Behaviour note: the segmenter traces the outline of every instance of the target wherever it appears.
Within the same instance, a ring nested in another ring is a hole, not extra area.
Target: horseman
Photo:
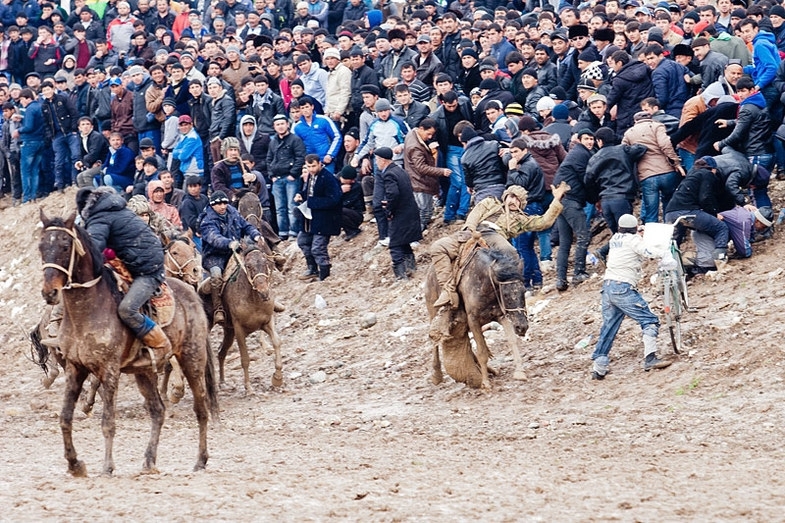
[[[209,200],[209,205],[200,216],[200,229],[203,245],[203,258],[202,267],[210,273],[210,286],[214,315],[213,320],[215,324],[223,324],[225,317],[222,304],[221,293],[223,285],[223,273],[227,263],[233,252],[240,252],[240,240],[244,237],[250,237],[256,244],[261,238],[260,232],[243,218],[237,209],[229,205],[229,199],[223,191],[218,190],[213,193]]]
[[[174,232],[178,232],[180,230],[163,216],[153,211],[149,201],[142,195],[137,195],[132,197],[127,203],[127,207],[130,209],[146,223],[147,223],[156,235],[161,239]]]
[[[127,207],[125,199],[111,187],[81,188],[76,195],[76,205],[88,233],[99,250],[105,253],[105,257],[116,256],[125,266],[134,279],[118,307],[118,315],[124,324],[148,347],[154,352],[156,361],[165,361],[172,358],[172,346],[164,331],[149,317],[141,314],[140,309],[153,295],[164,281],[164,255],[161,243],[155,233]]]
[[[517,256],[517,250],[508,241],[524,232],[545,230],[552,226],[562,209],[561,198],[569,189],[565,182],[556,187],[552,187],[553,201],[543,216],[530,216],[524,213],[527,201],[527,193],[525,189],[516,185],[507,186],[501,201],[493,197],[484,198],[469,214],[462,231],[439,239],[431,246],[430,253],[437,280],[441,289],[441,293],[433,305],[437,308],[448,306],[456,309],[459,304],[459,296],[456,290],[456,283],[453,277],[452,262],[458,255],[462,243],[466,242],[470,236],[467,232],[479,232],[490,248],[509,252]]]

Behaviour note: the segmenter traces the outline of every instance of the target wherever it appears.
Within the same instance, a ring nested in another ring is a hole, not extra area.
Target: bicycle
[[[656,226],[657,230],[652,236],[657,235],[661,245],[666,233],[668,240],[667,247],[676,262],[676,268],[669,270],[658,269],[658,277],[662,283],[663,301],[663,309],[673,348],[675,354],[681,354],[682,344],[681,325],[680,321],[684,313],[693,311],[690,307],[686,281],[686,273],[682,262],[681,251],[676,240],[674,233],[678,225],[690,227],[689,222],[695,217],[691,215],[680,216],[673,224],[647,224],[648,231]]]

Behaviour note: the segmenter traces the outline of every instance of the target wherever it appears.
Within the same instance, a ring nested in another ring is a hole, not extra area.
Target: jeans
[[[523,276],[525,287],[530,289],[534,286],[542,287],[543,279],[542,274],[540,270],[538,258],[534,248],[535,232],[525,232],[514,238],[512,242],[523,262]],[[542,205],[538,202],[532,202],[527,205],[524,211],[526,215],[534,216],[543,214],[543,210]]]
[[[640,182],[642,197],[642,203],[641,218],[644,223],[658,222],[659,215],[660,199],[662,202],[663,213],[680,181],[680,176],[678,172],[674,171],[667,173],[648,177]]]
[[[313,257],[318,266],[323,266],[330,265],[330,260],[328,252],[328,245],[330,240],[330,236],[301,231],[297,237],[297,243],[306,258]]]
[[[381,172],[375,168],[373,174],[374,180],[374,184],[372,204],[373,214],[376,220],[377,228],[380,241],[389,236],[388,230],[389,228],[386,211],[381,203],[385,198],[385,190]]]
[[[453,172],[450,176],[450,188],[447,194],[444,216],[444,221],[451,221],[460,216],[463,220],[468,215],[470,208],[470,203],[471,197],[468,192],[465,183],[462,167],[460,162],[463,152],[463,148],[456,146],[448,146],[446,161],[446,166]]]
[[[419,210],[420,229],[423,231],[427,228],[432,218],[433,212],[433,195],[421,192],[414,192],[414,198]]]
[[[713,238],[715,249],[725,251],[729,240],[729,230],[727,224],[713,215],[701,210],[682,210],[668,212],[665,218],[667,223],[672,223],[681,216],[688,215],[695,215],[693,222],[693,229],[707,234]],[[681,244],[684,234],[684,227],[680,224],[677,228],[677,242]]]
[[[589,232],[586,226],[586,215],[582,206],[571,200],[562,200],[564,207],[562,213],[558,218],[559,246],[557,257],[557,280],[566,281],[567,268],[574,232],[576,239],[576,246],[574,264],[574,275],[585,273],[585,261],[587,249],[589,242]]]
[[[299,232],[295,225],[297,221],[293,211],[297,206],[294,201],[294,198],[297,193],[299,188],[299,184],[298,180],[289,180],[288,177],[276,178],[272,185],[272,192],[276,207],[278,229],[280,235],[295,235],[293,233]]]
[[[540,252],[539,260],[541,261],[552,260],[551,234],[554,227],[551,227],[545,230],[537,232],[538,241]],[[546,191],[542,204],[542,209],[547,209],[553,201],[553,197],[551,191]]]
[[[476,205],[483,200],[489,197],[493,197],[500,200],[502,196],[505,189],[505,184],[492,184],[479,188],[475,187],[473,196],[475,205]]]
[[[145,275],[136,275],[127,293],[119,304],[118,311],[118,315],[125,325],[129,327],[136,337],[140,338],[149,332],[150,328],[149,323],[145,321],[145,316],[138,311],[150,298],[156,291],[163,280],[163,275],[159,276]]]
[[[615,234],[618,230],[618,221],[621,216],[625,214],[632,214],[632,202],[629,201],[623,198],[605,198],[601,200],[602,214],[611,232]]]
[[[652,313],[646,301],[631,284],[612,280],[605,280],[601,291],[602,301],[602,314],[603,322],[595,349],[591,357],[607,367],[609,353],[616,335],[625,316],[628,316],[640,324],[643,334],[657,338],[659,326],[659,318]]]
[[[52,140],[52,148],[54,152],[54,184],[57,189],[61,189],[76,182],[76,171],[73,163],[80,158],[80,144],[76,133],[70,133],[67,135],[60,133]]]
[[[774,159],[774,156],[771,154],[764,154],[760,155],[750,156],[748,158],[753,165],[759,165],[769,171],[771,171]]]
[[[21,145],[20,152],[20,168],[22,184],[22,197],[23,203],[36,199],[41,171],[42,156],[45,146],[44,141],[37,141],[27,140]]]
[[[755,170],[753,179],[751,183],[753,197],[754,203],[756,207],[771,207],[772,203],[768,193],[768,187],[770,180],[771,172],[759,165]],[[785,164],[781,167],[785,170]],[[778,142],[780,140],[774,140]]]
[[[694,164],[695,158],[695,154],[681,148],[677,149],[677,153],[681,160],[682,165],[686,172],[689,172],[692,168]]]

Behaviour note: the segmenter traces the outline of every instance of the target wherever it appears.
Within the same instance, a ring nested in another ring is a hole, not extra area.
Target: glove
[[[659,270],[668,271],[675,270],[678,266],[676,261],[673,257],[671,253],[666,253],[661,259],[658,266]]]
[[[235,252],[239,252],[240,250],[240,242],[236,240],[233,240],[229,245],[230,250],[234,251]]]

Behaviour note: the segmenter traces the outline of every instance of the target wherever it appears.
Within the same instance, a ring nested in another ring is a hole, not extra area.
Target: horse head
[[[185,233],[174,234],[166,236],[165,245],[165,258],[164,263],[166,275],[179,279],[192,286],[197,286],[201,280],[201,257],[189,231]]]
[[[502,252],[494,251],[490,253],[494,260],[492,266],[492,278],[494,287],[497,291],[497,300],[503,315],[510,319],[518,336],[524,336],[528,329],[528,319],[525,300],[525,286],[522,276],[520,259],[511,257]]]
[[[39,250],[42,258],[44,275],[42,294],[48,304],[58,303],[60,290],[74,288],[94,286],[100,278],[102,258],[91,251],[94,247],[85,232],[75,225],[76,214],[72,213],[67,219],[57,218],[48,218],[41,208],[40,217],[44,227],[39,244]],[[98,277],[94,278],[97,273]]]
[[[270,282],[274,266],[274,262],[269,255],[259,246],[249,241],[243,252],[243,261],[244,271],[252,288],[260,295],[261,299],[266,300],[270,299]],[[258,242],[263,244],[263,241]]]
[[[238,193],[238,210],[243,218],[249,223],[258,229],[261,227],[262,216],[263,210],[258,195],[248,190],[243,190]]]

